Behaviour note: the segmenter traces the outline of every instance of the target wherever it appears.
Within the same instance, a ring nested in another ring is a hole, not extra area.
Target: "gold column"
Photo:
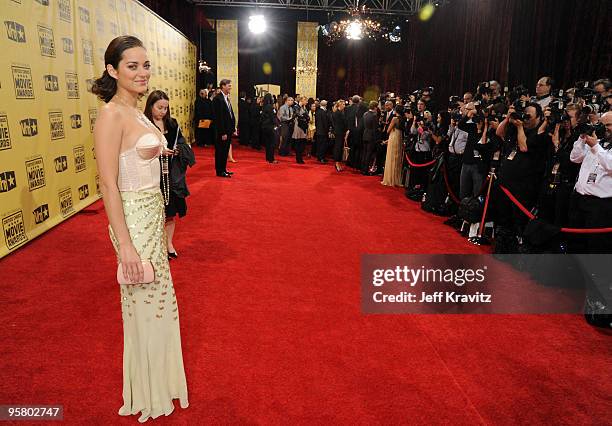
[[[316,98],[317,72],[318,36],[317,28],[318,24],[314,22],[298,22],[297,37],[296,78],[296,93],[302,95],[309,97]]]
[[[232,84],[232,91],[230,95],[230,99],[232,103],[232,108],[238,121],[238,22],[235,20],[216,20],[217,42],[217,85],[221,79],[230,79]]]

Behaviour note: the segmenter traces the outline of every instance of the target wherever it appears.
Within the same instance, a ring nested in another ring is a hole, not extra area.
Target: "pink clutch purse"
[[[121,263],[119,263],[117,271],[117,280],[120,285],[148,284],[153,282],[155,278],[155,273],[154,268],[150,260],[142,261],[144,273],[143,281],[136,283],[131,282],[128,277],[124,276]]]

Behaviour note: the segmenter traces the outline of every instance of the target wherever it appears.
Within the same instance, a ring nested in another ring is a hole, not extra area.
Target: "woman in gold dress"
[[[141,41],[131,36],[120,36],[111,41],[105,53],[105,72],[94,84],[93,92],[106,103],[100,109],[94,131],[95,150],[104,204],[109,223],[109,233],[124,275],[133,284],[120,286],[120,292],[124,337],[123,366],[123,406],[118,410],[121,416],[140,414],[140,422],[163,415],[169,415],[174,409],[173,399],[178,398],[183,409],[189,405],[182,355],[177,303],[169,268],[164,230],[164,203],[168,193],[160,191],[160,155],[171,155],[172,151],[166,149],[164,137],[137,107],[137,100],[146,93],[150,74],[150,63]],[[143,285],[143,266],[141,261],[150,260],[155,270],[154,282]]]
[[[403,152],[402,123],[401,118],[403,115],[403,106],[397,106],[396,108],[395,115],[388,128],[388,139],[385,143],[387,144],[387,149],[384,173],[382,184],[388,186],[402,186],[401,177],[402,179]]]

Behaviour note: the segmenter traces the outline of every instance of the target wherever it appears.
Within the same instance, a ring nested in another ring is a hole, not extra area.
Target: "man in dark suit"
[[[378,104],[375,100],[369,103],[369,110],[363,115],[363,134],[362,138],[363,142],[363,150],[361,162],[362,174],[369,174],[369,170],[373,160],[373,155],[375,154],[376,142],[378,138],[378,116],[377,112]]]
[[[346,115],[349,133],[349,139],[348,144],[350,148],[349,158],[347,164],[352,167],[358,169],[360,168],[361,153],[362,149],[361,142],[362,144],[361,136],[363,116],[367,110],[367,107],[361,102],[361,98],[356,94],[352,99],[353,104],[346,108]]]
[[[331,120],[331,113],[327,109],[327,100],[322,100],[319,108],[316,109],[315,114],[315,128],[316,126],[315,134],[317,146],[317,157],[319,162],[326,163],[325,155],[327,151],[329,134],[332,125]]]
[[[232,88],[231,81],[227,79],[220,80],[220,92],[213,100],[213,107],[216,133],[215,148],[215,167],[217,176],[228,178],[234,173],[226,170],[228,156],[232,135],[236,129],[236,120],[230,100],[229,95]]]
[[[380,132],[382,141],[387,141],[389,137],[387,131],[391,122],[395,115],[392,101],[386,101],[384,105],[384,111],[382,112],[381,119],[382,124]],[[375,173],[380,174],[384,173],[385,161],[386,160],[387,144],[378,143],[376,147],[376,169]]]

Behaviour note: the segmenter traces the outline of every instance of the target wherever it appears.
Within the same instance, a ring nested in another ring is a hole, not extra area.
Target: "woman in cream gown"
[[[95,149],[105,209],[109,220],[110,236],[124,274],[133,284],[119,286],[124,336],[123,365],[123,404],[118,413],[123,416],[140,414],[140,422],[163,415],[169,416],[174,408],[173,399],[178,398],[183,409],[189,405],[182,355],[178,309],[167,257],[166,239],[164,235],[164,206],[166,195],[160,191],[160,155],[172,155],[165,145],[165,138],[137,107],[137,99],[146,92],[150,73],[146,51],[138,39],[130,36],[120,36],[110,42],[105,54],[106,69],[101,77],[95,81],[93,92],[106,103],[100,110],[94,131]],[[154,282],[147,284],[135,284],[143,282],[143,269],[141,261],[151,260],[155,271]]]
[[[388,186],[402,186],[401,177],[402,179],[403,159],[403,145],[401,123],[400,118],[404,111],[400,108],[396,110],[395,116],[392,120],[388,128],[388,134],[387,149],[384,173],[382,184]]]

